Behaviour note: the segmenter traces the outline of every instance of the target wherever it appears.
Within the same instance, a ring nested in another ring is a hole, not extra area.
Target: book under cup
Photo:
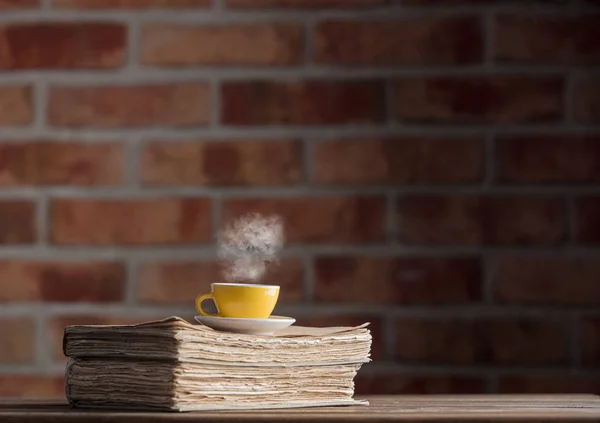
[[[363,364],[369,362],[372,338],[367,323],[357,327],[312,328],[293,325],[269,335],[259,335],[219,331],[200,324],[192,324],[175,316],[163,320],[131,325],[95,326],[69,326],[65,328],[63,345],[64,353],[69,359],[66,370],[66,397],[74,407],[97,408],[150,409],[178,411],[286,408],[366,404],[354,399],[354,379]]]

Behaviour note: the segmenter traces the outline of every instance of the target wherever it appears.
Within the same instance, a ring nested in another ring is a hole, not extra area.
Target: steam
[[[261,279],[266,273],[269,266],[278,263],[279,254],[284,244],[284,232],[282,219],[277,216],[263,216],[257,213],[249,213],[229,223],[220,234],[217,246],[218,257],[224,265],[223,278],[228,282],[255,282]]]

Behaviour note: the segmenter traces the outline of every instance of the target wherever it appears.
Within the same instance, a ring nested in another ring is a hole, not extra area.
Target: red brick
[[[250,9],[259,8],[274,8],[278,7],[283,8],[300,8],[304,9],[309,8],[318,8],[341,7],[345,8],[367,6],[378,5],[382,4],[385,0],[226,0],[229,7],[236,8],[246,8]]]
[[[144,185],[157,186],[197,185],[226,186],[232,185],[247,186],[276,186],[292,184],[300,182],[302,175],[302,151],[300,142],[279,140],[277,141],[243,141],[179,142],[167,141],[148,144],[143,150],[141,178]]]
[[[124,151],[121,144],[113,143],[99,143],[89,144],[78,142],[48,142],[35,141],[31,142],[22,142],[0,143],[0,186],[60,185],[87,186],[115,186],[121,184],[124,178]]]
[[[241,23],[237,24],[195,26],[178,24],[153,24],[144,26],[142,30],[142,60],[143,64],[163,66],[200,65],[280,65],[300,64],[303,57],[303,30],[299,24],[289,23]]]
[[[125,25],[115,23],[99,22],[72,23],[64,22],[47,22],[45,23],[24,23],[4,25],[0,26],[0,43],[6,53],[0,56],[0,69],[5,70],[36,69],[78,69],[113,68],[120,67],[125,63],[127,36]]]
[[[159,304],[193,304],[197,295],[211,291],[211,283],[223,281],[223,264],[213,261],[180,261],[176,262],[149,262],[142,265],[139,271],[139,276],[137,284],[137,297],[140,302]],[[279,302],[302,301],[303,297],[303,284],[304,272],[301,261],[292,259],[282,259],[279,265],[272,267],[265,276],[256,283],[275,285],[280,285]]]
[[[62,86],[51,87],[49,91],[48,121],[51,125],[65,127],[133,128],[143,126],[185,126],[207,124],[210,116],[210,100],[208,85],[201,83],[181,83],[175,84],[120,86],[72,87]]]
[[[176,9],[206,7],[212,5],[212,0],[53,0],[53,4],[55,8],[78,9],[145,9],[157,8]]]
[[[15,302],[19,301],[28,302],[34,301],[57,302],[111,302],[123,300],[125,285],[125,269],[123,264],[115,262],[64,262],[9,260],[2,260],[0,264],[0,277],[4,280],[9,280],[13,282],[0,288],[0,301]]]
[[[565,305],[588,304],[600,304],[600,284],[598,284],[598,274],[600,274],[600,262],[595,258],[559,257],[548,258],[526,257],[508,257],[498,258],[494,263],[495,282],[494,287],[495,296],[499,301],[507,303],[545,304],[554,306]]]
[[[483,144],[480,140],[458,139],[451,140],[441,139],[402,139],[335,140],[318,143],[315,149],[313,178],[316,182],[332,184],[358,184],[379,183],[402,184],[423,184],[473,182],[481,180],[483,173]]]
[[[457,18],[430,18],[391,20],[371,20],[367,21],[349,20],[323,21],[316,26],[315,54],[317,62],[329,64],[348,65],[433,65],[474,63],[482,60],[482,26],[477,18],[469,17]],[[444,39],[443,43],[438,42],[440,38]]]
[[[38,7],[40,4],[40,0],[0,0],[0,10],[17,9],[22,9]]]
[[[581,341],[582,356],[584,364],[587,365],[597,367],[600,363],[600,317],[590,317],[583,320],[582,324],[580,341]]]
[[[59,398],[64,399],[65,395],[65,388],[64,375],[49,376],[43,375],[9,374],[0,374],[0,397],[19,398]]]
[[[26,200],[0,200],[0,245],[5,244],[29,244],[34,242],[37,238],[37,227],[35,219],[36,208],[33,202]]]
[[[369,372],[365,369],[360,371],[355,379],[355,395],[405,395],[409,394],[416,395],[462,394],[476,394],[485,393],[486,386],[484,379],[473,377],[447,376],[408,374],[392,372]]]
[[[62,315],[53,317],[47,321],[45,330],[47,334],[47,338],[50,344],[53,359],[58,362],[65,362],[66,358],[63,352],[63,345],[64,331],[67,326],[76,325],[127,325],[136,324],[147,321],[151,321],[165,318],[168,316],[151,316],[147,315],[143,316],[103,315]]]
[[[405,77],[396,80],[394,102],[396,118],[403,121],[450,123],[518,123],[555,121],[561,118],[563,105],[563,80],[555,77],[495,76],[472,77]]]
[[[258,81],[226,82],[221,86],[223,123],[228,125],[327,124],[373,123],[384,121],[384,87],[382,82],[369,80],[339,81],[312,80],[291,82],[283,81]]]
[[[0,350],[0,364],[9,365],[28,364],[34,362],[35,352],[35,327],[33,321],[26,317],[2,317],[0,320],[0,339],[2,339],[2,347]]]
[[[415,244],[456,244],[477,245],[488,244],[507,245],[511,244],[538,245],[555,244],[565,238],[565,205],[558,199],[546,197],[488,196],[469,195],[455,196],[411,195],[398,199],[397,224],[399,236],[403,242]]]
[[[592,123],[596,124],[600,123],[600,77],[596,76],[589,76],[576,80],[574,91],[574,99],[573,99],[575,119],[579,122],[584,123]]]
[[[52,202],[52,233],[51,238],[53,243],[67,245],[132,245],[155,244],[188,244],[208,242],[211,238],[211,208],[209,199],[197,198],[153,198],[149,199],[115,200],[111,199],[57,199]]]
[[[295,325],[301,326],[320,327],[352,327],[359,326],[367,322],[371,323],[368,327],[372,335],[371,358],[374,360],[379,360],[383,358],[384,349],[383,322],[380,316],[370,314],[352,315],[320,314],[312,314],[309,316],[295,316],[296,320]]]
[[[521,375],[500,377],[498,384],[498,392],[503,393],[526,394],[563,394],[570,393],[574,394],[579,393],[583,394],[596,393],[600,392],[600,378],[596,376],[575,376],[568,373],[554,376],[537,376]]]
[[[574,213],[574,234],[573,234],[575,241],[581,244],[595,244],[600,243],[600,196],[591,196],[589,197],[584,197],[577,200],[576,199]]]
[[[497,60],[506,62],[547,63],[583,64],[600,62],[600,45],[597,41],[600,37],[600,27],[598,23],[600,16],[589,15],[576,17],[554,16],[500,16],[496,18],[495,26],[494,45],[495,56]]]
[[[568,355],[568,347],[564,330],[558,322],[548,320],[484,318],[477,319],[455,318],[435,319],[399,318],[396,323],[396,359],[408,362],[447,364],[544,365],[565,363]]]
[[[7,125],[25,125],[31,123],[33,119],[33,92],[30,86],[16,85],[17,86],[0,85],[0,126]]]
[[[495,171],[497,180],[503,182],[542,183],[583,183],[600,181],[600,137],[574,135],[570,136],[561,136],[550,135],[546,136],[531,136],[504,138],[498,140],[495,147],[496,155]]]
[[[435,304],[476,302],[481,296],[481,268],[478,260],[469,258],[408,258],[346,257],[320,257],[315,260],[315,298],[319,301],[353,303]]]
[[[224,222],[251,212],[266,215],[277,215],[281,217],[284,223],[284,227],[287,243],[353,243],[381,241],[384,237],[385,203],[383,197],[373,196],[360,196],[346,197],[340,196],[320,197],[273,198],[243,198],[227,200],[224,205]]]

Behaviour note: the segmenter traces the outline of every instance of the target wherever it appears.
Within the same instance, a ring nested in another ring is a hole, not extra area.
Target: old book
[[[136,325],[110,326],[70,326],[66,328],[63,345],[65,355],[71,358],[66,371],[67,397],[72,404],[79,407],[93,407],[161,409],[177,411],[231,409],[276,408],[361,404],[365,402],[353,400],[354,378],[362,365],[370,361],[371,335],[366,324],[358,327],[312,328],[293,326],[274,335],[249,335],[219,332],[202,325],[193,325],[179,318],[174,317],[163,320]]]

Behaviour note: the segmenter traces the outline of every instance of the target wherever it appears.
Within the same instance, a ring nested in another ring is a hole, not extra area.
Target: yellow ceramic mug
[[[278,299],[280,287],[272,285],[242,284],[228,283],[211,283],[212,293],[201,295],[196,298],[196,307],[198,312],[204,316],[236,318],[268,318],[274,309]],[[218,310],[217,314],[207,313],[202,307],[203,300],[212,299],[215,303]]]

